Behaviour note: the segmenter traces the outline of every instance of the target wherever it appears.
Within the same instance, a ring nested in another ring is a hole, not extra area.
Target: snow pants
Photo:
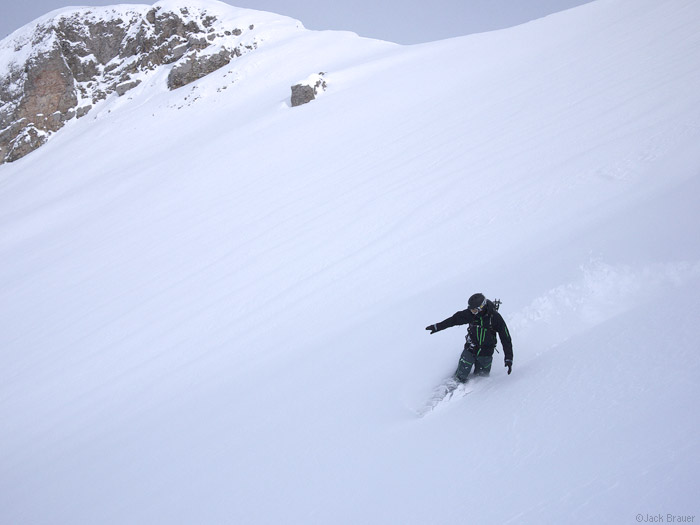
[[[473,366],[475,376],[488,376],[490,373],[493,357],[492,355],[476,355],[469,349],[465,349],[461,355],[455,377],[459,382],[466,382]]]

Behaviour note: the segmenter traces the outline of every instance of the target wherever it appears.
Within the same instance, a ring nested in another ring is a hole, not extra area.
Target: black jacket
[[[465,348],[477,355],[493,355],[497,342],[496,333],[498,333],[505,355],[505,360],[513,360],[512,341],[506,323],[491,301],[487,301],[487,306],[479,313],[475,315],[469,309],[460,311],[441,322],[435,324],[435,330],[440,331],[455,326],[468,324]]]

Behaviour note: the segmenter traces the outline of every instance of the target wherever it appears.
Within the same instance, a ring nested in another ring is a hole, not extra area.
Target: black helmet
[[[468,306],[471,312],[476,314],[482,310],[486,306],[487,302],[486,297],[481,293],[476,293],[469,298],[468,302]]]

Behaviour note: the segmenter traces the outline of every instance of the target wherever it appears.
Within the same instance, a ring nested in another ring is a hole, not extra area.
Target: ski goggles
[[[469,309],[473,314],[477,314],[483,310],[487,303],[487,301],[485,298],[481,305],[475,308],[471,308]]]

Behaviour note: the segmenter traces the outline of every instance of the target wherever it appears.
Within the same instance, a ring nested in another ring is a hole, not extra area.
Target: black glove
[[[425,328],[431,333],[429,334],[433,334],[438,331],[436,325],[434,324],[427,327]]]
[[[509,368],[508,369],[508,375],[510,375],[512,371],[512,360],[508,359],[505,359],[505,367]]]

